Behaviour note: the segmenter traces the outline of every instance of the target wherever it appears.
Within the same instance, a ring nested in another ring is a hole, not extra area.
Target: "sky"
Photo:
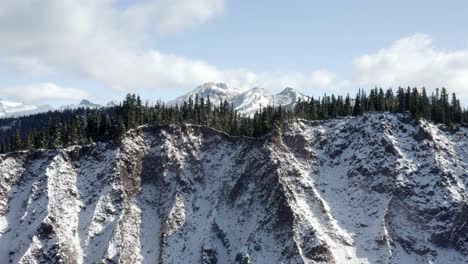
[[[55,106],[78,102],[84,98],[100,103],[122,99],[127,92],[136,93],[151,101],[172,99],[185,93],[205,82],[223,82],[242,90],[260,86],[277,93],[286,87],[293,87],[308,95],[339,94],[354,93],[360,88],[411,86],[424,87],[432,90],[441,86],[457,93],[468,106],[468,1],[401,0],[385,1],[357,0],[353,1],[269,0],[72,0],[2,0],[0,7],[0,98],[37,104],[50,104]]]

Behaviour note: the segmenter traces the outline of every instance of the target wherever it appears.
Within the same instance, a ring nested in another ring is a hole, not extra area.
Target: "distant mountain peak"
[[[16,117],[34,114],[38,113],[45,112],[52,110],[52,106],[44,105],[38,106],[30,104],[26,104],[22,102],[17,102],[6,100],[0,99],[0,118],[7,117]]]
[[[247,92],[251,91],[249,92],[265,92],[269,93],[271,92],[267,89],[260,87],[255,87],[247,91]]]
[[[283,91],[278,94],[282,94],[295,93],[297,93],[297,92],[294,88],[290,87],[286,87]]]
[[[182,104],[191,98],[192,100],[196,97],[205,99],[209,97],[212,102],[217,103],[225,100],[232,104],[239,113],[247,116],[252,115],[261,108],[269,105],[274,106],[292,106],[300,99],[309,98],[294,89],[295,88],[287,87],[279,93],[274,95],[267,89],[261,87],[257,87],[241,92],[236,88],[234,88],[224,83],[214,82],[208,82],[198,86],[192,91],[169,102],[169,105]]]
[[[81,108],[93,108],[98,109],[96,108],[101,108],[102,106],[98,104],[96,104],[92,102],[87,99],[82,99],[80,103],[78,105],[74,104],[73,104],[62,106],[58,109],[61,110],[71,110]]]
[[[228,85],[224,83],[216,82],[207,82],[197,87],[193,90],[188,93],[173,100],[168,102],[169,105],[176,105],[176,104],[180,105],[186,102],[190,99],[195,99],[196,97],[201,98],[205,98],[205,99],[209,97],[212,102],[217,103],[224,101],[231,101],[233,97],[239,94],[239,90]]]
[[[93,103],[90,101],[86,99],[82,99],[79,105],[81,107],[99,108],[101,107],[101,105]]]
[[[82,101],[81,99],[80,105],[87,105],[92,104],[89,100],[85,99],[83,99]]]
[[[199,86],[199,88],[216,88],[225,89],[225,90],[229,89],[228,85],[226,83],[218,82],[208,82]]]
[[[113,100],[111,101],[109,101],[106,105],[106,107],[114,107],[119,105],[119,103]]]

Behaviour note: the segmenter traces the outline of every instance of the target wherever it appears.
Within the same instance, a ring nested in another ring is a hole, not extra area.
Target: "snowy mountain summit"
[[[290,105],[295,103],[299,100],[307,100],[309,97],[297,91],[294,88],[288,87],[281,92],[275,95],[275,98],[274,105],[281,105],[285,106]]]
[[[189,102],[190,97],[193,101],[196,97],[206,99],[209,97],[212,102],[216,104],[226,101],[230,104],[233,104],[234,107],[240,114],[250,116],[263,107],[270,106],[285,106],[289,107],[294,105],[299,99],[305,100],[309,97],[302,94],[292,88],[286,88],[281,92],[277,94],[272,94],[269,90],[258,87],[242,92],[223,83],[216,83],[210,82],[199,86],[192,91],[169,102],[168,105],[181,105],[185,102]]]
[[[212,102],[216,104],[225,101],[231,101],[233,97],[234,97],[241,92],[237,89],[231,87],[224,83],[218,83],[210,82],[201,85],[196,88],[192,91],[171,101],[169,101],[168,105],[174,105],[176,104],[181,105],[185,102],[188,102],[190,99],[195,100],[196,96],[206,99],[209,97]]]
[[[120,143],[103,143],[57,150],[12,153],[0,156],[0,263],[405,263],[466,263],[468,256],[468,128],[453,130],[424,121],[418,121],[405,114],[372,113],[361,116],[324,121],[293,121],[262,138],[232,137],[204,126],[184,125],[145,126],[127,133]]]
[[[80,102],[79,106],[81,107],[90,108],[101,108],[102,106],[98,104],[93,103],[90,101],[86,99],[84,99]]]

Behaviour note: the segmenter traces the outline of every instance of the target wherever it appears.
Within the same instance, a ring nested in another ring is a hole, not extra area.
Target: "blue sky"
[[[274,67],[303,71],[325,67],[329,67],[345,73],[349,70],[353,58],[382,48],[401,38],[419,33],[427,34],[434,38],[439,46],[449,49],[460,49],[468,47],[468,32],[465,25],[468,25],[468,3],[461,1],[452,1],[453,7],[442,1],[307,1],[279,1],[247,1],[233,1],[228,3],[224,14],[203,26],[189,31],[160,38],[157,44],[161,50],[191,57],[197,57],[225,68],[247,67],[260,71]]]
[[[385,87],[407,86],[446,87],[451,91],[456,91],[466,101],[468,94],[468,3],[464,1],[301,1],[157,0],[133,1],[37,0],[5,0],[0,9],[0,41],[0,98],[57,105],[76,102],[84,96],[100,103],[110,100],[120,100],[126,92],[135,92],[150,100],[174,98],[206,81],[221,81],[244,90],[258,85],[276,92],[287,86],[292,86],[307,94],[320,95],[325,92],[346,93],[377,85]]]

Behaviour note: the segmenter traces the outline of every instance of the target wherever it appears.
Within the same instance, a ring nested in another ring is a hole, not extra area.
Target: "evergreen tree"
[[[368,97],[360,88],[353,101],[348,93],[346,97],[326,94],[318,99],[312,97],[305,100],[298,100],[294,107],[272,106],[265,106],[260,109],[252,116],[242,116],[237,113],[232,103],[225,102],[213,103],[210,98],[194,97],[180,105],[168,106],[163,103],[157,102],[152,106],[148,102],[143,106],[140,97],[133,94],[128,94],[123,102],[117,106],[99,109],[88,109],[84,108],[51,112],[16,118],[8,118],[0,119],[0,127],[11,127],[0,131],[0,153],[18,150],[27,150],[64,147],[79,144],[85,144],[113,139],[117,144],[127,130],[143,124],[155,125],[188,123],[206,125],[233,135],[242,135],[260,137],[281,126],[288,121],[294,119],[324,120],[337,117],[352,115],[356,116],[372,111],[409,112],[417,118],[423,118],[451,126],[467,124],[468,120],[468,110],[462,108],[459,100],[455,94],[451,94],[451,99],[445,88],[438,89],[429,97],[425,89],[410,88],[406,90],[400,87],[395,97],[391,88],[386,91],[380,88],[375,88],[371,90]]]
[[[363,112],[361,98],[361,91],[360,89],[356,97],[355,102],[353,113],[353,116],[357,116],[362,114]]]
[[[50,128],[50,136],[49,134],[50,139],[48,140],[49,144],[49,148],[57,148],[62,147],[62,125],[59,119],[55,119],[52,123],[51,127]]]
[[[19,129],[17,129],[15,133],[13,144],[12,150],[13,149],[15,151],[23,149],[22,139],[20,133]]]

